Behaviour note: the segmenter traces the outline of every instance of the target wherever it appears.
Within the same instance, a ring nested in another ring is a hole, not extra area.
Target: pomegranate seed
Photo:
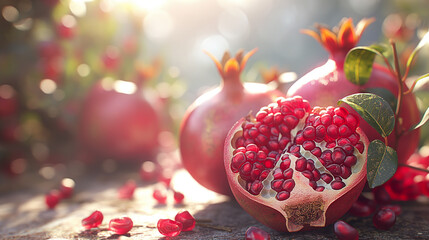
[[[293,175],[293,169],[291,168],[287,169],[283,172],[283,178],[286,179],[291,179]]]
[[[288,157],[283,160],[282,161],[280,164],[280,169],[284,170],[289,168],[290,166],[291,161]]]
[[[336,164],[331,164],[329,165],[325,168],[335,176],[340,176],[341,173],[341,169],[340,165]]]
[[[318,181],[321,177],[321,176],[320,172],[316,169],[315,168],[312,172],[313,176],[313,180],[316,181]]]
[[[269,240],[271,239],[269,234],[265,231],[259,228],[252,226],[248,228],[245,233],[245,240]]]
[[[341,181],[336,181],[338,180],[334,181],[331,183],[331,185],[332,189],[337,190],[341,189],[345,187],[345,183]]]
[[[339,240],[358,240],[359,238],[359,234],[357,230],[345,222],[343,221],[336,221],[334,225],[334,231]]]
[[[350,168],[343,165],[341,167],[341,178],[346,179],[351,176],[352,173]]]
[[[91,215],[87,217],[82,220],[82,225],[85,229],[89,229],[97,227],[102,224],[103,218],[103,214],[99,211],[94,211]]]
[[[314,140],[316,136],[316,131],[314,127],[312,126],[308,126],[304,128],[303,133],[304,138],[308,140]]]
[[[182,223],[182,231],[190,231],[194,229],[196,222],[193,216],[187,211],[182,211],[178,213],[177,213],[175,217],[175,221]]]
[[[182,230],[182,226],[183,226],[181,222],[176,221],[168,219],[159,219],[157,223],[157,228],[160,233],[165,236],[170,237],[174,237],[180,234]]]
[[[282,189],[288,192],[291,192],[295,186],[295,181],[293,179],[289,179],[287,180],[286,180],[283,182]]]
[[[235,173],[236,173],[240,170],[239,169],[246,160],[246,157],[244,153],[242,152],[238,152],[233,156],[231,164],[231,170]]]
[[[375,211],[377,207],[374,201],[369,199],[368,199],[362,195],[361,195],[356,202],[355,201],[349,211],[350,214],[354,216],[361,217],[366,217],[371,215]]]
[[[326,135],[326,127],[324,125],[320,125],[316,127],[316,139],[324,139]]]
[[[274,179],[281,179],[283,178],[283,174],[281,169],[280,168],[276,168],[273,172],[273,175]]]
[[[278,192],[282,190],[283,188],[283,181],[282,179],[278,179],[271,182],[271,187],[274,191]]]
[[[61,193],[57,190],[52,190],[47,194],[45,196],[45,202],[48,208],[51,209],[55,208],[58,203],[60,202],[61,198]]]
[[[373,223],[374,225],[377,229],[386,230],[390,229],[395,223],[396,221],[396,215],[394,211],[390,209],[384,208],[386,209],[380,209],[373,217]]]
[[[334,109],[334,113],[339,116],[344,117],[346,117],[348,114],[347,108],[346,110],[344,107],[337,107]]]
[[[129,180],[119,189],[118,193],[118,197],[121,199],[132,199],[136,188],[136,185],[134,181],[133,180]]]
[[[63,199],[70,198],[72,195],[74,190],[75,182],[70,178],[64,178],[61,182],[60,190],[59,190],[61,194],[61,198],[65,198]]]
[[[305,170],[302,172],[302,176],[303,175],[310,180],[314,179],[313,178],[313,175],[311,171],[307,170]]]
[[[261,110],[256,114],[256,117],[257,121],[261,121],[269,114],[265,111]]]
[[[364,150],[364,145],[360,140],[355,146],[358,151],[362,154]]]
[[[333,118],[333,124],[334,124],[339,127],[340,126],[341,126],[345,123],[345,119],[343,117],[336,115],[334,115]]]
[[[258,152],[259,150],[258,146],[255,144],[250,144],[246,146],[246,149],[247,151]]]
[[[338,133],[338,127],[336,125],[332,124],[328,126],[327,129],[327,135],[332,138],[335,139],[337,139],[339,134]]]
[[[346,154],[343,149],[342,149],[338,147],[336,147],[332,153],[332,159],[334,163],[338,164],[342,164],[344,161],[346,157]]]
[[[174,194],[173,195],[175,204],[179,204],[183,203],[184,197],[185,197],[183,193],[175,191],[174,190]]]
[[[359,124],[359,118],[355,117],[353,114],[349,114],[345,117],[346,123],[352,130],[355,130],[356,128]]]
[[[347,156],[345,159],[343,164],[348,167],[350,168],[356,164],[357,163],[357,159],[356,156],[352,155],[353,156]]]
[[[315,148],[311,150],[311,152],[314,156],[319,157],[320,157],[322,153],[320,148],[319,147],[315,147]]]
[[[251,184],[249,189],[249,193],[253,194],[254,195],[258,195],[261,191],[263,188],[263,183],[262,185],[261,181],[257,180],[252,183]]]
[[[354,147],[350,144],[344,144],[342,147],[342,148],[346,154],[346,155],[351,156],[349,155],[353,155],[354,149]]]
[[[167,196],[165,192],[166,191],[163,191],[159,189],[155,189],[153,192],[153,198],[160,204],[166,204]]]
[[[295,168],[295,170],[300,171],[304,171],[306,168],[307,164],[307,160],[304,158],[300,158],[296,161],[295,165],[296,163]]]
[[[304,141],[303,146],[304,149],[308,151],[309,151],[313,150],[316,146],[314,142],[309,140],[305,140],[307,141]]]
[[[346,125],[342,125],[338,128],[339,134],[342,138],[343,137],[347,138],[348,137],[352,134],[352,132],[348,126]]]
[[[325,126],[329,126],[332,122],[332,116],[328,114],[323,114],[320,118],[321,123]]]
[[[295,116],[291,115],[286,115],[288,116],[285,116],[283,120],[286,125],[289,129],[292,129],[296,127],[299,121]]]
[[[109,221],[109,230],[115,233],[120,235],[128,233],[132,228],[133,226],[133,221],[128,217],[122,217],[118,218],[115,218]]]
[[[383,209],[389,209],[393,211],[393,213],[394,211],[396,216],[397,216],[401,214],[401,209],[400,205],[392,204],[388,204],[390,205],[385,205],[380,208]]]
[[[321,179],[326,183],[329,184],[333,179],[334,178],[330,175],[326,173],[322,173],[321,175]]]
[[[318,186],[318,188],[317,186],[315,190],[319,192],[321,192],[326,188],[323,186]]]
[[[389,194],[384,187],[376,187],[378,188],[374,188],[373,191],[375,201],[380,204],[387,204],[391,202],[391,198]]]
[[[290,196],[290,192],[284,191],[280,191],[282,192],[278,192],[276,195],[276,199],[280,201],[283,201],[289,198]]]

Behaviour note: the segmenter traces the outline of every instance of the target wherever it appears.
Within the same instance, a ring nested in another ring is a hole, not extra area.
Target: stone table
[[[179,206],[174,204],[171,195],[166,205],[159,205],[152,197],[153,189],[161,187],[159,183],[146,183],[139,179],[139,175],[133,172],[107,173],[88,173],[75,179],[76,185],[72,198],[61,201],[54,209],[48,210],[44,201],[44,195],[48,190],[56,187],[58,182],[42,180],[34,176],[22,177],[18,180],[8,179],[2,179],[0,191],[0,239],[166,239],[156,230],[156,224],[159,218],[173,218],[177,212],[184,209],[189,211],[199,222],[193,231],[183,232],[178,236],[170,239],[243,239],[246,229],[251,226],[256,226],[265,230],[271,235],[271,239],[336,239],[332,225],[315,231],[292,233],[279,233],[259,223],[246,213],[233,199],[213,193],[199,186],[185,171],[181,170],[177,172],[172,181],[172,186],[185,194],[185,202]],[[346,215],[342,218],[359,230],[360,239],[429,239],[429,203],[425,201],[415,201],[411,202],[399,203],[402,207],[402,213],[397,219],[397,223],[388,231],[377,230],[372,224],[371,218],[358,218]],[[114,234],[107,230],[109,220],[121,216],[129,216],[133,221],[135,226],[128,234],[121,236]],[[81,221],[95,210],[100,210],[105,216],[102,224],[99,229],[85,230],[81,225]],[[118,188],[129,179],[134,179],[138,185],[133,200],[118,199]]]

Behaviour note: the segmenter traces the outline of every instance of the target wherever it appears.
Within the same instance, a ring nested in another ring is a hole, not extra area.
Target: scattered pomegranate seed
[[[132,228],[133,226],[133,221],[128,217],[123,217],[119,218],[115,218],[109,221],[109,230],[117,234],[121,234],[120,235],[128,233]]]
[[[391,198],[389,194],[384,187],[378,187],[373,189],[374,199],[377,203],[382,204],[387,204],[391,202]]]
[[[269,240],[271,239],[269,234],[265,231],[257,227],[252,226],[248,228],[245,233],[245,239],[248,240]]]
[[[159,189],[155,189],[153,193],[153,198],[160,204],[166,204],[167,199],[167,195],[166,195],[165,191],[163,191]]]
[[[373,217],[373,223],[374,225],[377,229],[386,230],[390,229],[395,223],[396,221],[396,215],[394,211],[390,209],[380,209]]]
[[[73,179],[69,178],[64,178],[61,182],[60,191],[62,199],[63,198],[69,198],[72,196],[74,189],[75,183]]]
[[[336,221],[334,225],[334,232],[338,238],[340,240],[358,240],[359,238],[359,234],[357,230],[350,225],[343,221]]]
[[[94,211],[91,215],[87,217],[82,220],[82,225],[85,229],[89,229],[97,227],[102,223],[103,219],[103,214],[99,211]]]
[[[52,190],[47,194],[45,196],[45,202],[48,208],[51,209],[55,208],[56,205],[60,202],[61,198],[61,193],[57,190]]]
[[[183,193],[175,191],[174,192],[174,200],[176,204],[181,204],[183,202],[184,198],[185,197]]]
[[[131,199],[133,198],[136,187],[136,185],[135,181],[131,180],[129,180],[121,187],[120,188],[118,192],[118,197],[121,199]]]
[[[395,212],[396,217],[397,216],[401,214],[401,209],[400,205],[392,204],[387,204],[389,205],[385,205],[380,208],[383,209],[389,209]]]
[[[163,235],[168,237],[172,237],[176,236],[180,234],[182,230],[182,223],[180,222],[168,219],[159,219],[157,226],[158,231]]]
[[[377,207],[375,201],[369,199],[361,195],[355,203],[354,202],[352,206],[349,210],[348,213],[354,216],[361,217],[365,217],[369,216],[375,211]]]
[[[175,221],[182,223],[182,231],[190,231],[194,229],[196,221],[195,220],[193,216],[187,211],[182,211],[178,213],[177,213],[175,217]]]
[[[160,167],[155,164],[154,162],[150,161],[146,161],[141,165],[140,174],[140,178],[144,181],[152,181],[156,180],[156,179],[160,173]]]

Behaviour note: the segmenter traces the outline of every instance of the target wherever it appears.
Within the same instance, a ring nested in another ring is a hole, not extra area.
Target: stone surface
[[[30,177],[20,181],[2,179],[0,191],[0,239],[166,239],[156,230],[156,224],[159,218],[169,218],[174,219],[175,214],[182,209],[188,210],[198,221],[197,225],[193,231],[182,233],[178,236],[170,239],[243,239],[246,229],[251,226],[256,226],[262,228],[270,234],[272,239],[336,239],[332,226],[308,232],[290,233],[280,233],[270,229],[259,223],[250,216],[233,200],[206,190],[196,184],[185,171],[179,171],[172,180],[172,188],[185,193],[185,202],[181,205],[174,205],[171,191],[166,205],[160,205],[151,197],[154,189],[164,187],[158,183],[145,183],[134,173],[126,173],[105,174],[101,173],[87,174],[75,179],[76,185],[75,192],[71,199],[61,201],[54,210],[48,210],[44,202],[44,193],[59,185],[52,181],[32,181]],[[393,228],[387,231],[380,231],[373,227],[371,218],[357,218],[345,215],[343,219],[359,230],[360,239],[429,239],[429,203],[424,201],[401,202],[402,212]],[[107,230],[109,220],[121,216],[127,216],[133,219],[134,225],[133,229],[127,234],[123,236],[116,235]],[[85,230],[81,225],[81,220],[91,214],[95,210],[100,210],[105,216],[102,224],[99,229]],[[129,179],[134,179],[137,183],[137,188],[133,200],[118,199],[118,188]]]

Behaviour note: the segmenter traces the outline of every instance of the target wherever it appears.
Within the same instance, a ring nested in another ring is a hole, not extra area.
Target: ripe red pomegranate
[[[324,227],[339,219],[351,206],[359,196],[366,182],[366,167],[368,139],[359,126],[359,119],[357,115],[350,113],[343,107],[311,108],[309,102],[299,97],[285,99],[281,97],[274,102],[260,109],[256,116],[238,121],[229,132],[225,142],[224,157],[225,168],[231,189],[239,204],[251,215],[264,224],[276,230],[293,232],[316,227]]]
[[[270,90],[265,84],[257,83],[242,83],[240,79],[240,74],[244,68],[248,59],[255,51],[254,50],[244,55],[240,50],[235,57],[231,58],[228,52],[225,53],[221,64],[210,54],[221,76],[222,80],[221,85],[205,93],[201,96],[187,109],[180,128],[180,148],[183,165],[189,172],[195,180],[205,187],[215,192],[227,195],[232,195],[227,182],[223,164],[223,145],[228,131],[236,121],[250,112],[255,112],[262,106],[269,103],[279,96],[284,95],[276,90]]]
[[[374,62],[372,73],[370,78],[366,84],[362,86],[355,85],[346,79],[343,68],[345,57],[350,49],[356,46],[363,32],[368,25],[373,22],[373,19],[362,19],[355,28],[350,18],[341,23],[338,31],[334,32],[324,27],[319,27],[320,34],[313,31],[307,30],[305,32],[320,42],[329,52],[330,56],[327,62],[323,65],[318,67],[306,74],[294,83],[289,89],[287,93],[287,97],[296,96],[301,96],[309,101],[313,104],[320,106],[335,106],[338,100],[348,95],[360,92],[365,92],[375,88],[382,88],[391,92],[394,96],[398,97],[398,84],[395,76],[385,67]],[[399,162],[404,163],[418,147],[420,132],[419,130],[415,130],[409,133],[404,133],[398,136],[397,132],[405,131],[420,121],[420,113],[417,107],[415,96],[411,93],[403,96],[401,110],[398,117],[396,129],[388,138],[389,146],[393,147],[397,152]],[[379,133],[363,120],[361,126],[371,142],[373,139],[382,139]],[[403,89],[408,90],[404,83]]]
[[[137,87],[132,82],[118,81],[113,81],[110,79],[104,79],[95,83],[88,93],[83,103],[80,115],[78,136],[80,141],[85,148],[99,157],[111,158],[119,160],[135,160],[150,159],[158,149],[158,135],[160,131],[159,118],[156,111],[149,101],[144,95],[141,87]]]

